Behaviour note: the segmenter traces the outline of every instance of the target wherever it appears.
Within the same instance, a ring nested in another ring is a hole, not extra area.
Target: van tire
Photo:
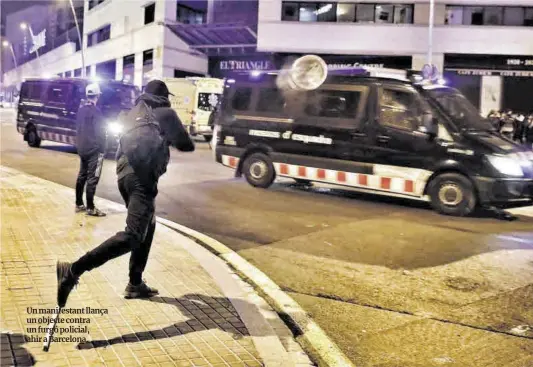
[[[269,156],[263,153],[254,153],[245,158],[242,169],[246,179],[250,185],[255,186],[253,187],[267,188],[274,182],[276,174],[274,167]]]
[[[35,128],[33,127],[28,130],[26,139],[29,146],[32,147],[36,148],[40,147],[41,143],[41,139],[37,134],[37,132]]]
[[[476,194],[473,185],[469,179],[463,175],[454,173],[444,173],[434,178],[429,184],[428,191],[433,209],[442,214],[456,216],[467,216],[475,209],[477,202]]]

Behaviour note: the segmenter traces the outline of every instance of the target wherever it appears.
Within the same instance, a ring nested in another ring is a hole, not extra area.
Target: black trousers
[[[76,184],[76,205],[83,205],[83,192],[86,185],[86,191],[87,209],[94,209],[94,200],[97,184],[98,184],[102,168],[102,164],[99,165],[99,152],[88,155],[80,155],[80,168]]]
[[[129,273],[130,283],[136,285],[142,282],[142,274],[146,266],[155,230],[155,199],[156,195],[153,191],[143,186],[135,174],[128,174],[118,182],[119,189],[127,207],[126,229],[117,233],[97,247],[87,253],[73,263],[72,272],[79,277],[83,272],[89,271],[102,265],[108,261],[131,252],[129,267]]]

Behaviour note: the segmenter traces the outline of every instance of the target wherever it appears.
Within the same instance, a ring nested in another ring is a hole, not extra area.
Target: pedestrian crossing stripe
[[[381,165],[372,165],[372,174],[326,169],[278,162],[273,162],[277,176],[309,180],[331,184],[335,184],[357,188],[391,193],[405,195],[413,197],[423,197],[425,187],[432,172],[426,170],[404,167]],[[232,168],[237,168],[240,158],[226,155],[222,155],[222,164]]]

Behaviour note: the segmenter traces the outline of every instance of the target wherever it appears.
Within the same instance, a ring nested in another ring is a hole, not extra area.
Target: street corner
[[[248,284],[243,281],[220,259],[187,237],[163,226],[156,231],[150,260],[145,274],[147,281],[159,290],[159,295],[145,300],[126,300],[121,295],[127,282],[128,259],[123,257],[83,276],[70,296],[68,305],[57,314],[55,267],[57,257],[66,260],[75,258],[107,238],[124,225],[125,215],[116,204],[98,197],[97,202],[104,209],[117,209],[116,215],[104,218],[71,219],[81,216],[72,210],[73,190],[11,169],[1,169],[3,182],[0,197],[2,201],[2,331],[2,361],[8,365],[27,365],[35,363],[54,366],[69,365],[141,365],[216,366],[220,364],[234,366],[313,366],[312,362],[296,342],[291,332],[270,306]],[[43,350],[47,335],[55,321],[56,325],[48,351]],[[33,222],[30,228],[21,224]],[[32,193],[40,192],[38,199]]]

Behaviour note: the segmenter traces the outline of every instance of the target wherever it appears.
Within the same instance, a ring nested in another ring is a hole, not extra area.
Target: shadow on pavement
[[[1,333],[1,353],[0,366],[35,366],[35,360],[32,354],[22,345],[26,343],[26,336],[22,334]]]
[[[164,339],[210,329],[219,329],[225,332],[231,333],[235,339],[239,339],[249,334],[242,321],[232,324],[223,317],[223,322],[217,323],[210,318],[202,319],[203,323],[199,320],[194,318],[181,322],[173,324],[163,328],[126,334],[111,339],[101,340],[95,340],[88,342],[78,344],[77,348],[82,350],[87,349],[104,348],[111,345],[125,343],[135,343],[147,340],[153,340]],[[147,301],[165,304],[174,305],[184,314],[191,313],[186,305],[191,304],[201,309],[213,310],[213,305],[223,305],[230,302],[227,298],[213,297],[195,294],[189,294],[180,298],[156,296],[145,300]],[[239,317],[235,315],[231,316],[235,318]]]

